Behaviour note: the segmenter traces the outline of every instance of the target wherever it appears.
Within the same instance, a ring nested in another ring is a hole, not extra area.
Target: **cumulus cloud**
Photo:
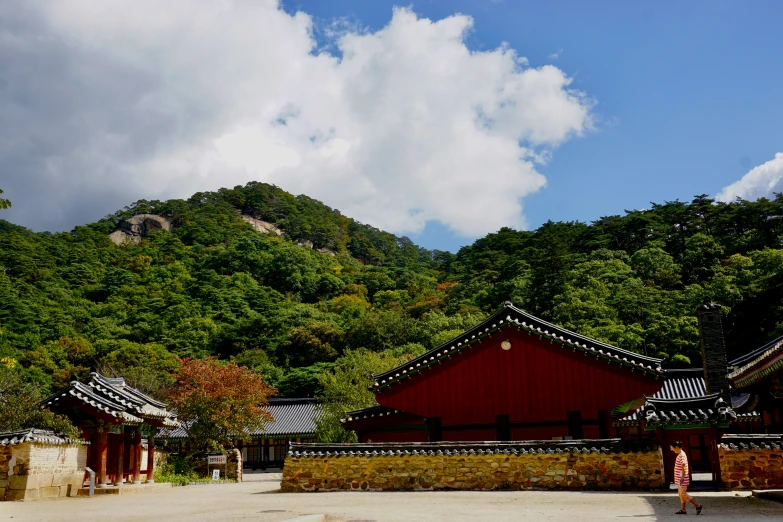
[[[715,198],[720,201],[730,202],[738,198],[749,200],[753,200],[763,197],[768,197],[777,192],[783,192],[783,153],[777,153],[773,159],[752,169],[739,180],[723,188]]]
[[[345,24],[320,29],[334,41],[316,43],[314,21],[305,13],[288,14],[273,0],[226,0],[219,2],[136,0],[132,1],[44,0],[0,4],[0,185],[15,205],[1,217],[38,229],[61,230],[93,220],[137,199],[180,197],[257,180],[314,197],[352,217],[396,233],[420,232],[428,221],[438,220],[462,235],[475,236],[506,226],[524,227],[522,199],[546,184],[537,168],[562,143],[591,129],[592,100],[572,87],[570,77],[554,66],[534,67],[506,44],[485,53],[469,49],[464,42],[473,19],[459,14],[435,21],[418,17],[411,9],[395,9],[387,26],[374,32]]]

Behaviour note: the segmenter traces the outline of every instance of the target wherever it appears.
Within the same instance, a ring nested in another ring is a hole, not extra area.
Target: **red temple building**
[[[160,427],[174,428],[179,425],[172,413],[166,410],[166,405],[154,400],[133,387],[128,386],[123,378],[109,378],[93,372],[86,382],[73,381],[70,385],[43,401],[42,405],[55,412],[66,415],[81,430],[83,439],[90,442],[87,465],[96,472],[96,486],[105,488],[111,484],[120,487],[124,484],[140,484],[142,480],[141,467],[143,436],[147,441],[146,482],[153,482],[154,460],[154,436]]]
[[[536,318],[507,302],[498,312],[460,336],[392,370],[375,376],[373,389],[378,406],[348,412],[343,426],[356,431],[361,442],[507,441],[626,438],[655,440],[665,449],[675,440],[682,440],[693,464],[693,472],[711,473],[714,483],[721,483],[718,447],[723,434],[758,434],[780,432],[783,401],[783,337],[737,360],[727,364],[719,306],[710,304],[698,307],[704,369],[664,370],[659,359],[636,354],[578,334]],[[671,481],[674,454],[664,450],[665,473]],[[761,406],[763,416],[753,410]]]
[[[376,376],[373,388],[379,406],[349,413],[344,426],[357,432],[361,442],[492,441],[555,439],[609,438],[614,436],[613,411],[631,408],[662,388],[666,375],[658,359],[630,352],[578,334],[536,318],[507,302],[503,308],[478,325],[456,338],[396,368]]]

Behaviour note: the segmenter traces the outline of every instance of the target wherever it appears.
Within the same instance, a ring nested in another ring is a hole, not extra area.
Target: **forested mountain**
[[[423,250],[407,240],[359,223],[306,196],[294,196],[267,184],[251,183],[243,187],[196,194],[188,200],[140,201],[98,222],[63,233],[36,233],[0,220],[0,358],[45,388],[56,388],[95,369],[128,377],[133,384],[151,392],[169,382],[175,355],[199,357],[217,355],[260,370],[281,395],[311,395],[319,391],[324,375],[374,351],[379,364],[391,364],[402,356],[419,353],[453,337],[508,300],[548,320],[630,350],[666,358],[669,365],[700,365],[695,307],[708,298],[725,306],[729,355],[741,354],[783,332],[783,198],[724,204],[699,195],[691,203],[671,202],[588,223],[547,223],[532,233],[503,229],[453,253]],[[141,213],[168,217],[173,230],[153,232],[137,244],[114,245],[108,237],[124,220]],[[285,235],[259,233],[241,215],[274,223]]]

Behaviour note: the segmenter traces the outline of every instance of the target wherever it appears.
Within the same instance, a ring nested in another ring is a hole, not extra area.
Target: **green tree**
[[[6,209],[11,207],[11,203],[8,199],[0,198],[0,209]],[[0,194],[3,194],[3,190],[1,188],[0,190]]]
[[[41,401],[45,399],[39,384],[25,379],[23,370],[17,362],[10,358],[3,358],[0,362],[0,431],[15,431],[29,428],[46,429],[70,437],[76,437],[80,435],[78,430],[67,417],[52,412],[40,406]]]
[[[168,391],[171,407],[175,409],[186,432],[193,451],[200,452],[230,449],[235,440],[249,440],[248,432],[263,428],[265,423],[274,419],[264,407],[267,403],[267,398],[276,392],[263,381],[261,375],[245,367],[238,366],[234,363],[223,363],[213,358],[202,359],[178,359],[178,369],[175,383]]]
[[[369,407],[376,404],[373,392],[368,389],[373,385],[372,374],[383,372],[403,363],[411,358],[411,354],[402,354],[387,352],[376,353],[365,349],[346,351],[343,357],[337,360],[332,370],[322,373],[319,378],[322,389],[318,396],[321,406],[316,422],[316,439],[321,442],[347,442],[356,441],[356,434],[343,428],[340,419],[344,418],[346,411]]]

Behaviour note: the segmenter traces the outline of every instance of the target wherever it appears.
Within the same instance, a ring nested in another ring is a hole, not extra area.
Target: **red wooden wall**
[[[663,386],[663,380],[584,355],[514,328],[506,328],[445,362],[381,391],[375,396],[379,404],[428,418],[440,416],[443,426],[495,424],[497,415],[508,414],[512,423],[559,421],[566,419],[568,411],[581,411],[583,419],[596,419],[598,412],[656,392]],[[500,343],[508,338],[513,345],[509,351],[501,350]]]

